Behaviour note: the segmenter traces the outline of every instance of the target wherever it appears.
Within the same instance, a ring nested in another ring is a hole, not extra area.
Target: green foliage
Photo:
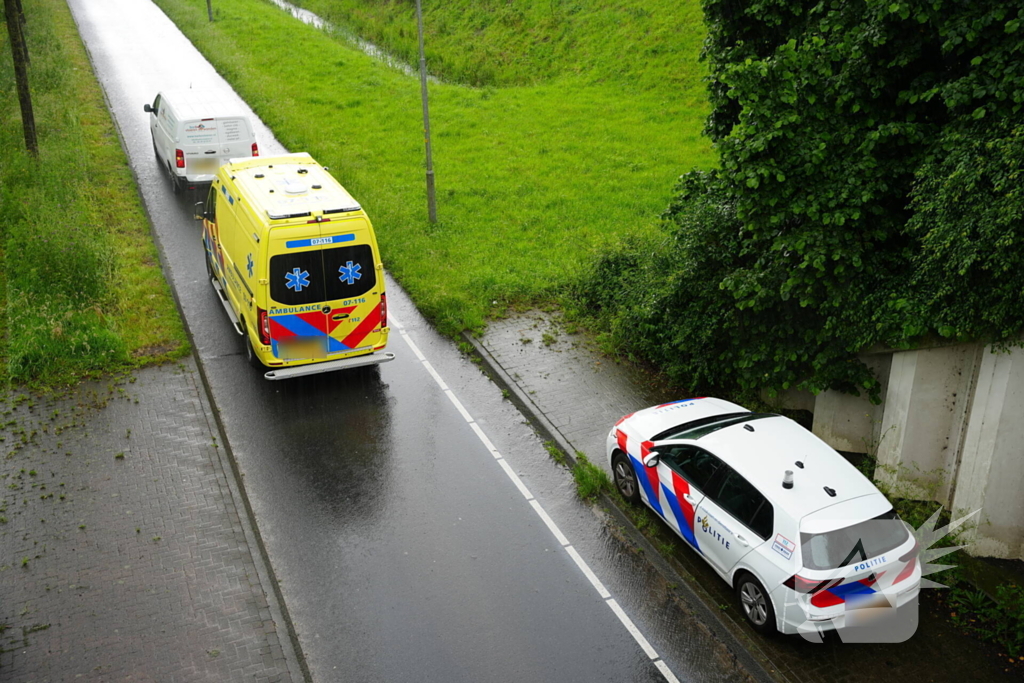
[[[514,0],[423,0],[424,45],[430,72],[444,80],[472,85],[502,87],[536,84],[569,75],[589,84],[614,82],[631,92],[648,91],[682,93],[692,92],[693,103],[703,107],[704,93],[693,89],[704,75],[697,58],[704,35],[698,2],[671,0]],[[398,0],[302,0],[301,5],[354,31],[409,64],[419,64],[415,3]]]
[[[61,384],[172,352],[187,353],[185,335],[156,258],[156,253],[123,152],[112,130],[109,115],[66,3],[50,0],[26,4],[28,45],[31,58],[30,83],[40,154],[34,159],[25,152],[10,50],[0,50],[0,300],[0,331],[0,378],[40,385]],[[150,355],[145,347],[160,346],[163,352]]]
[[[599,467],[590,462],[583,452],[576,451],[576,462],[572,470],[579,497],[584,500],[593,500],[603,492],[609,492],[613,489],[611,482],[606,472]]]
[[[953,593],[950,600],[951,606],[958,610],[953,622],[962,628],[1000,646],[1012,657],[1020,656],[1024,651],[1024,588],[1010,583],[996,587],[995,601],[981,591],[958,590]]]
[[[1013,342],[1024,325],[1020,179],[1024,86],[1024,43],[1018,34],[1024,6],[997,1],[925,0],[845,3],[787,0],[704,0],[712,112],[705,127],[721,156],[719,171],[684,175],[665,217],[670,237],[643,261],[660,271],[651,282],[660,310],[652,328],[630,270],[602,287],[630,290],[611,302],[591,301],[591,312],[611,323],[629,348],[668,367],[678,382],[746,390],[799,388],[865,391],[877,399],[878,383],[854,354],[873,345],[910,347],[928,336]],[[629,261],[629,246],[610,258]],[[639,339],[656,333],[657,343]],[[665,287],[676,287],[675,302]]]

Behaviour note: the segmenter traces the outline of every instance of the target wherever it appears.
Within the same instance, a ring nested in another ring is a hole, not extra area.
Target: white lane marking
[[[399,332],[403,339],[442,390],[448,397],[481,441],[557,540],[622,624],[660,672],[668,683],[680,683],[678,679],[639,629],[613,597],[573,546],[509,464],[485,434],[482,429],[425,357],[406,331],[404,326],[389,312],[389,321]]]

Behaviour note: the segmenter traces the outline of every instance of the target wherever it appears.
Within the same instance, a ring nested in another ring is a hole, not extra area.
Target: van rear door
[[[186,163],[186,176],[193,182],[211,181],[218,168],[232,158],[252,157],[256,151],[255,140],[249,121],[244,117],[215,117],[183,122],[179,144],[184,151]]]
[[[365,223],[360,220],[353,225],[355,231],[317,237],[289,237],[288,233],[296,234],[295,230],[274,229],[269,269],[271,308],[269,312],[271,345],[274,355],[283,360],[324,359],[357,351],[369,352],[380,337],[380,291],[372,246],[366,239]]]

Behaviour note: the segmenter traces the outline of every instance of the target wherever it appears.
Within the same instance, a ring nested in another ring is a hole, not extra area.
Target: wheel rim
[[[747,618],[753,623],[758,626],[762,626],[767,622],[768,609],[766,597],[759,587],[752,582],[747,582],[742,587],[740,593],[741,601],[744,612]]]
[[[624,497],[629,498],[636,494],[636,487],[632,472],[624,461],[620,459],[616,463],[614,472],[617,486],[620,492]]]

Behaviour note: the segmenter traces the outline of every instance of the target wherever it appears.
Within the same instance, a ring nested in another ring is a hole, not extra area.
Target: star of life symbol
[[[941,505],[919,528],[914,529],[900,519],[873,520],[868,532],[863,534],[847,561],[817,588],[844,595],[842,611],[827,619],[807,620],[797,628],[804,640],[817,643],[823,642],[822,632],[834,629],[843,643],[898,643],[906,641],[915,633],[918,623],[918,606],[916,596],[899,605],[900,595],[913,589],[913,583],[899,586],[901,574],[913,576],[916,562],[920,564],[919,588],[943,588],[947,586],[922,577],[952,568],[954,565],[931,564],[930,562],[961,549],[963,545],[932,548],[935,543],[962,526],[981,510],[975,511],[936,529],[942,509]],[[893,532],[889,526],[894,524],[908,528],[916,541],[914,549],[891,563],[885,557],[867,558],[864,549],[864,539],[873,537],[884,538]],[[845,581],[850,566],[860,569],[880,568],[864,579]],[[800,596],[798,607],[804,609],[809,596]],[[793,606],[792,598],[788,598],[784,608]]]
[[[247,256],[247,263],[246,267],[248,272],[249,277],[252,278],[254,270],[254,261],[250,252]]]
[[[340,275],[339,279],[349,285],[353,284],[355,280],[361,279],[361,265],[357,263],[355,264],[351,261],[347,261],[346,265],[338,267]]]
[[[302,291],[303,288],[310,286],[309,275],[308,271],[302,271],[297,267],[290,272],[285,274],[286,283],[286,287],[293,290],[297,293]]]

